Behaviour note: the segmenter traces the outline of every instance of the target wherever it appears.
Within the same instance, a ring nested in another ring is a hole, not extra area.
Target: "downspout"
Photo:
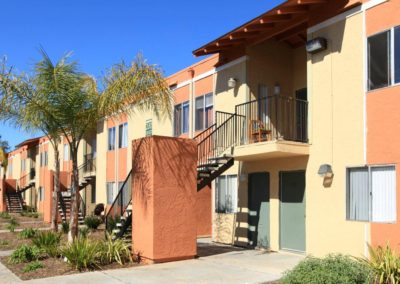
[[[189,90],[189,138],[193,138],[194,137],[195,129],[195,116],[194,111],[195,113],[195,108],[194,103],[195,105],[194,98],[194,82],[193,77],[194,79],[194,73],[195,73],[193,69],[189,69],[188,72],[190,77]],[[182,115],[183,113],[183,108],[182,110]]]

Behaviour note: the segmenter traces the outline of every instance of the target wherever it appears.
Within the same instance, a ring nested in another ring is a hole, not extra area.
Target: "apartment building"
[[[397,98],[400,64],[397,56],[400,31],[400,0],[373,0],[367,1],[345,0],[289,0],[195,50],[193,55],[209,57],[168,77],[167,81],[176,99],[172,118],[161,119],[148,112],[122,113],[99,121],[95,132],[85,140],[79,155],[83,165],[81,177],[91,179],[91,186],[85,186],[85,208],[101,203],[106,204],[106,214],[121,217],[131,204],[132,154],[131,141],[151,135],[170,136],[192,139],[198,142],[198,179],[196,211],[198,236],[211,236],[215,242],[250,247],[292,251],[316,255],[338,252],[359,256],[367,254],[367,244],[377,245],[389,243],[398,248],[400,226],[398,222],[399,203],[397,166],[398,160],[396,126],[400,120],[396,110],[400,103]],[[38,165],[41,155],[53,155],[44,137],[37,142],[36,184],[48,189],[46,173]],[[16,169],[18,149],[10,153],[8,183],[21,178]],[[64,146],[59,145],[64,159],[62,171],[68,173],[69,165]]]

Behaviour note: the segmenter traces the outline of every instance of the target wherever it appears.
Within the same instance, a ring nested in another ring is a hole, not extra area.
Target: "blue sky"
[[[30,71],[33,64],[39,57],[37,49],[42,46],[55,61],[67,51],[73,51],[73,59],[78,60],[83,71],[98,76],[108,67],[122,59],[126,61],[132,60],[138,52],[142,52],[149,62],[160,65],[167,76],[201,59],[193,56],[191,52],[195,49],[264,12],[282,2],[282,0],[263,1],[257,0],[214,0],[192,1],[174,0],[170,1],[160,0],[73,0],[65,1],[43,0],[32,1],[27,0],[2,1],[0,21],[1,30],[0,57],[7,56],[8,63],[23,71]],[[40,134],[25,133],[8,125],[0,123],[0,135],[13,146],[25,139]]]

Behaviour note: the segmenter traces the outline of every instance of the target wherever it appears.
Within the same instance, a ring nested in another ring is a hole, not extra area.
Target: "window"
[[[106,184],[107,204],[112,204],[115,198],[114,194],[115,192],[115,183],[113,182],[107,182]]]
[[[237,175],[224,175],[226,176],[221,176],[216,179],[216,200],[215,205],[217,213],[235,213],[237,210]]]
[[[175,106],[174,111],[174,136],[178,136],[184,133],[188,133],[189,131],[189,102],[185,102],[183,103]]]
[[[26,166],[26,160],[25,159],[21,159],[21,172],[25,172]]]
[[[145,130],[145,135],[146,137],[151,136],[152,136],[152,119],[148,119],[147,121],[146,119]]]
[[[108,151],[109,151],[115,150],[115,142],[116,138],[115,133],[116,135],[115,131],[116,131],[115,127],[113,127],[108,129]]]
[[[44,199],[44,188],[40,186],[38,190],[39,192],[38,191],[39,195],[39,201],[43,201]]]
[[[213,95],[212,93],[204,96],[198,97],[196,98],[195,105],[195,130],[197,131],[202,130],[209,127],[213,124]]]
[[[347,210],[346,215],[348,220],[379,222],[396,222],[396,172],[394,166],[371,166],[369,167],[348,168],[347,173]]]
[[[391,80],[390,75],[390,32],[388,31],[369,37],[368,40],[368,72],[369,76],[368,80],[369,86],[369,90],[373,90],[379,88],[385,87],[389,85]]]
[[[392,29],[372,36],[368,38],[368,89],[372,90],[400,83],[400,27],[396,27]]]
[[[91,188],[91,201],[92,205],[94,203],[96,203],[96,189],[95,185],[92,185]]]
[[[9,176],[12,176],[13,174],[13,166],[12,161],[13,160],[9,161],[8,168],[8,172]]]
[[[68,161],[70,160],[69,153],[69,144],[64,144],[64,161]]]
[[[47,151],[45,152],[41,152],[40,155],[40,166],[43,167],[48,165],[48,153]]]
[[[121,148],[126,148],[128,143],[128,132],[127,134],[128,128],[128,124],[126,123],[122,123],[124,124],[119,125],[119,140],[118,147]]]

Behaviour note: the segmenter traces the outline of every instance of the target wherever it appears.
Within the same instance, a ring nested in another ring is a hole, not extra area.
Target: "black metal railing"
[[[66,215],[67,213],[66,205],[63,197],[62,192],[57,193],[59,194],[58,197],[59,203],[65,219],[66,221],[67,217]]]
[[[244,139],[240,139],[240,145],[272,140],[281,140],[294,141],[306,143],[308,139],[307,127],[308,123],[308,102],[303,100],[296,99],[292,97],[282,96],[270,96],[268,97],[259,99],[244,103],[236,106],[235,113],[240,116],[244,117],[244,124],[240,125],[244,134]]]
[[[198,144],[198,166],[206,165],[210,163],[210,158],[214,158],[220,156],[226,152],[229,148],[235,146],[238,140],[241,136],[242,129],[236,126],[243,120],[243,117],[234,113],[220,113],[221,117],[220,122],[216,125],[214,130],[210,131]]]
[[[120,222],[121,218],[124,214],[132,199],[132,169],[127,176],[111,206],[107,212],[105,219],[106,231],[110,232],[116,227],[116,223]]]
[[[85,173],[89,173],[97,171],[96,170],[96,159],[93,154],[88,154],[84,155],[84,161],[81,167],[80,168],[83,174]]]

